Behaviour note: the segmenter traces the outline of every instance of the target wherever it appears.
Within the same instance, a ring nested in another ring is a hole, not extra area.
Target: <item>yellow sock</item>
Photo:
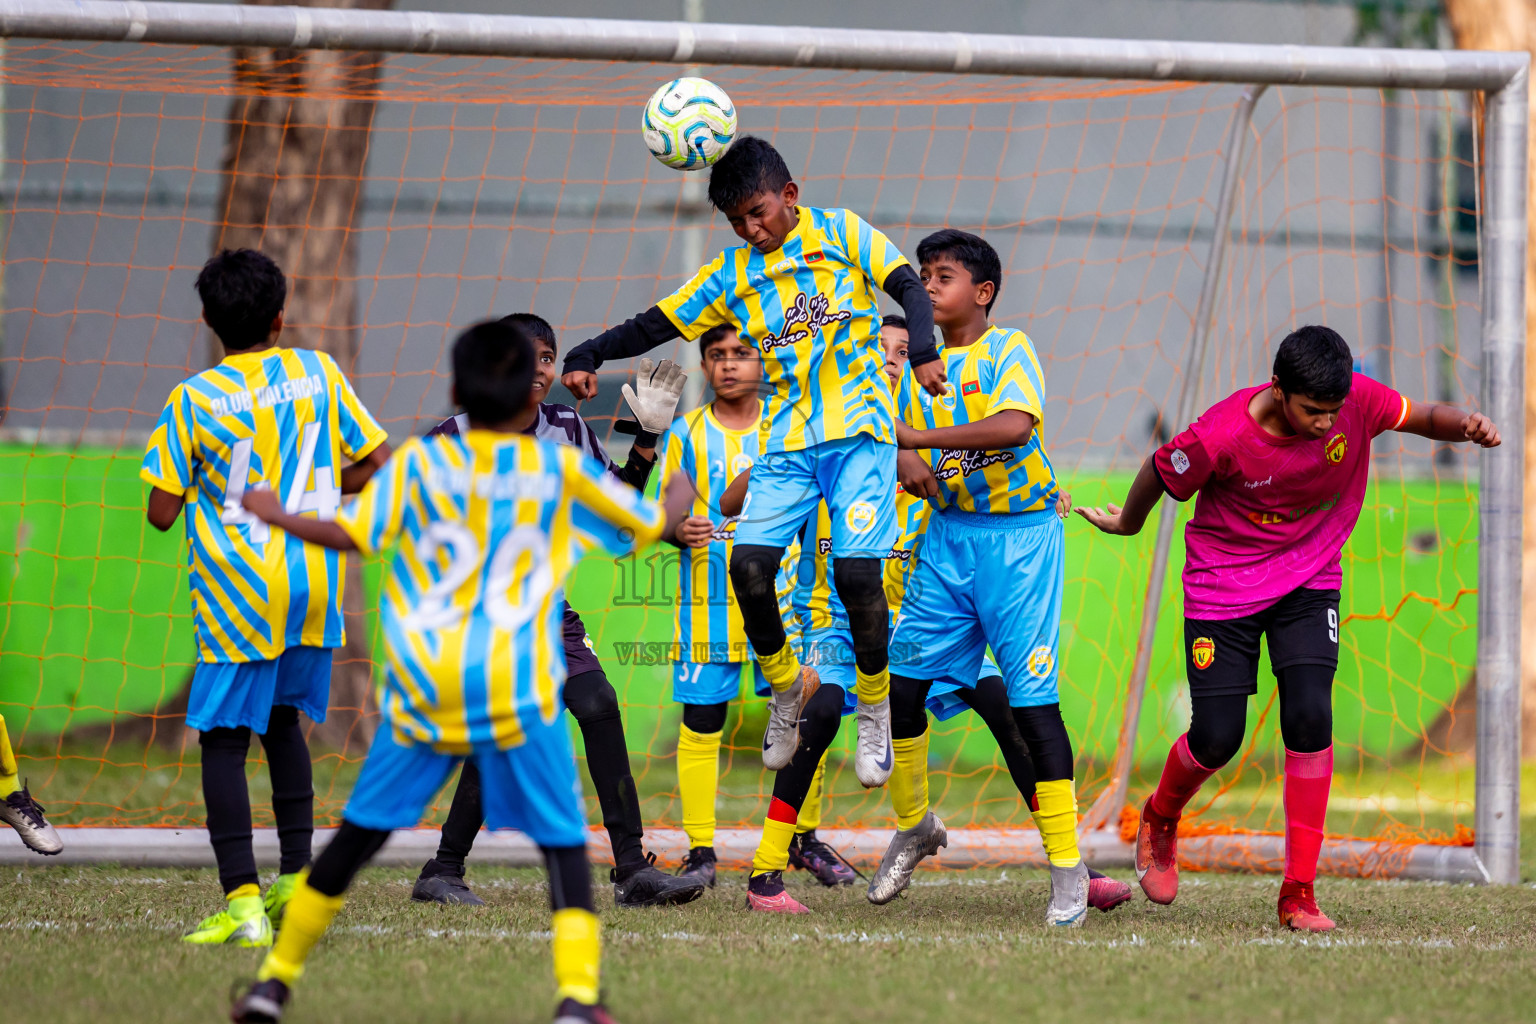
[[[1041,834],[1042,842],[1051,864],[1058,867],[1073,867],[1080,863],[1081,857],[1078,846],[1076,829],[1077,821],[1077,805],[1073,779],[1038,782],[1036,786],[1036,801],[1039,809],[1031,813]]]
[[[795,830],[796,834],[814,831],[821,823],[822,813],[823,781],[827,754],[824,753],[815,773],[805,799],[798,814]]]
[[[929,809],[928,778],[928,759],[929,733],[925,730],[923,734],[914,738],[892,738],[894,764],[888,786],[899,830],[911,829],[921,822]]]
[[[685,725],[680,725],[677,753],[677,775],[682,808],[682,823],[691,847],[712,847],[716,823],[716,802],[719,773],[718,757],[722,738],[722,732],[704,734],[696,733]]]
[[[796,812],[784,802],[774,797],[771,803],[759,845],[754,855],[751,875],[755,876],[773,871],[781,871],[787,868],[789,847],[795,832]]]
[[[0,715],[0,799],[5,799],[20,788],[18,776],[19,772],[9,740],[4,718]]]
[[[867,704],[877,704],[888,698],[890,687],[890,673],[888,667],[871,676],[866,674],[861,670],[856,670],[856,681],[855,690],[859,700]]]
[[[558,1001],[569,997],[585,1005],[596,1005],[599,1000],[599,982],[601,947],[599,920],[594,913],[584,909],[567,907],[554,913],[552,949]]]
[[[251,905],[247,903],[238,908],[235,905],[237,901],[256,899],[258,907],[260,903],[260,891],[258,885],[249,883],[241,886],[225,894],[231,911],[237,920],[245,917]]]
[[[291,987],[303,973],[305,960],[344,902],[344,896],[326,896],[309,885],[307,869],[284,913],[282,925],[272,949],[264,959],[257,976],[260,981],[276,979]]]
[[[798,677],[801,671],[800,663],[791,645],[787,643],[777,652],[767,657],[760,657],[758,661],[765,677],[774,691],[781,692],[790,688]]]

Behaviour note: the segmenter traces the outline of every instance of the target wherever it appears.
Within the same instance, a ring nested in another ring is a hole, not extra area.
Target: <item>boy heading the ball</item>
[[[864,786],[882,786],[890,771],[886,606],[881,584],[881,561],[895,537],[895,520],[888,493],[896,459],[893,398],[882,372],[877,289],[900,302],[911,327],[915,379],[934,395],[942,393],[945,374],[932,341],[932,306],[915,272],[889,239],[850,211],[799,206],[800,192],[780,154],[762,138],[740,137],[710,171],[709,198],[745,244],[723,252],[678,291],[635,318],[578,347],[566,358],[563,382],[580,399],[596,394],[595,370],[606,360],[634,356],[681,335],[690,341],[716,325],[729,324],[762,355],[768,394],[759,431],[762,459],[752,478],[748,518],[739,525],[729,570],[742,612],[744,629],[774,692],[764,744],[764,764],[775,771],[788,764],[797,746],[799,713],[819,683],[814,670],[803,671],[778,612],[775,583],[785,548],[824,498],[832,512],[834,581],[849,614],[857,663],[859,703],[856,772]]]
[[[674,639],[672,698],[684,706],[677,748],[677,769],[683,826],[690,848],[680,874],[715,884],[716,860],[713,848],[719,777],[719,754],[730,701],[738,697],[744,667],[750,663],[755,691],[766,696],[771,690],[743,632],[739,607],[725,579],[739,518],[725,512],[724,497],[731,481],[758,461],[761,367],[759,355],[727,324],[706,330],[699,340],[702,367],[715,397],[710,403],[675,420],[663,440],[662,487],[679,474],[689,478],[695,494],[690,516],[678,526],[678,540],[687,546],[680,559]],[[854,874],[814,832],[820,820],[822,769],[819,765],[794,826],[788,861],[810,872],[825,885],[851,884]],[[788,599],[795,573],[780,573],[780,600]],[[792,548],[787,558],[798,560],[800,553]]]
[[[1242,389],[1212,407],[1144,462],[1123,507],[1078,509],[1082,516],[1105,533],[1134,536],[1164,493],[1181,502],[1199,496],[1187,530],[1183,583],[1191,725],[1170,751],[1158,785],[1142,809],[1136,849],[1137,870],[1148,899],[1167,905],[1177,896],[1176,830],[1183,809],[1203,784],[1241,749],[1249,698],[1258,692],[1259,638],[1265,638],[1277,683],[1284,746],[1285,872],[1277,907],[1282,926],[1319,933],[1335,926],[1316,904],[1314,888],[1333,769],[1331,688],[1338,661],[1341,554],[1363,508],[1373,438],[1391,429],[1441,441],[1499,445],[1499,431],[1486,417],[1445,405],[1415,405],[1392,389],[1356,372],[1346,341],[1326,326],[1305,326],[1288,335],[1278,347],[1270,383]]]
[[[592,896],[584,816],[568,729],[560,713],[566,664],[560,641],[563,585],[582,554],[593,549],[619,554],[671,534],[691,497],[685,484],[668,491],[665,510],[610,477],[604,466],[567,445],[524,436],[514,426],[528,404],[536,350],[524,331],[512,324],[490,322],[467,329],[453,344],[454,398],[470,419],[467,433],[410,440],[333,522],[289,515],[269,492],[247,492],[245,507],[277,528],[333,550],[394,551],[382,598],[381,630],[386,642],[386,675],[381,705],[384,716],[335,836],[297,889],[274,947],[231,1015],[236,1022],[278,1021],[312,949],[339,910],[351,881],[395,829],[413,827],[460,760],[472,757],[479,769],[484,812],[492,828],[517,828],[539,845],[549,874],[558,1024],[606,1024],[611,1020],[599,1003],[599,929]]]

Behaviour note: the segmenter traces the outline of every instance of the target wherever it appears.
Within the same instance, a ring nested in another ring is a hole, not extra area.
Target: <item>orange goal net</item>
[[[158,45],[11,40],[0,63],[4,132],[0,339],[0,707],[33,792],[62,826],[201,826],[197,743],[180,721],[194,656],[183,536],[148,527],[137,472],[144,440],[172,386],[212,360],[191,281],[216,240],[236,237],[307,258],[292,266],[291,337],[339,351],[360,395],[398,442],[449,415],[447,345],[457,329],[484,317],[531,309],[555,325],[563,351],[654,303],[735,238],[694,179],[651,160],[638,131],[640,105],[679,66],[490,58],[312,54]],[[1119,502],[1143,457],[1172,431],[1179,386],[1193,372],[1201,408],[1268,375],[1275,344],[1296,325],[1326,322],[1348,339],[1363,370],[1413,397],[1477,406],[1480,351],[1475,146],[1467,98],[1444,92],[1271,88],[1244,127],[1229,222],[1216,215],[1240,86],[712,67],[704,72],[736,101],[743,129],[780,147],[811,205],[850,207],[911,253],[929,231],[952,226],[983,234],[1004,257],[1004,279],[993,319],[1031,335],[1046,371],[1045,446],[1076,505]],[[1470,844],[1475,736],[1471,717],[1478,595],[1477,461],[1467,452],[1392,433],[1378,440],[1365,512],[1345,553],[1342,652],[1334,699],[1337,766],[1327,832],[1381,859],[1400,846]],[[1175,534],[1138,723],[1121,730],[1155,538],[1112,539],[1069,521],[1060,686],[1085,811],[1104,793],[1120,753],[1130,755],[1123,806],[1138,806],[1188,717]],[[646,642],[670,640],[673,594],[664,551],[582,564],[569,593],[619,694],[648,829],[676,828],[680,814],[674,765],[679,709],[670,699],[670,666]],[[1265,667],[1242,752],[1194,801],[1186,830],[1239,841],[1209,846],[1210,866],[1262,867],[1283,822],[1276,688]],[[982,722],[970,713],[933,726],[932,801],[951,829],[986,831],[997,861],[1030,819]],[[339,666],[334,727],[314,730],[318,816],[337,822],[378,714],[369,694],[378,565],[362,566]],[[772,785],[758,758],[762,702],[744,698],[728,721],[719,806],[720,825],[756,829]],[[850,725],[828,761],[823,827],[886,832],[894,821],[885,792],[862,790],[852,772]],[[598,398],[579,407],[621,462],[630,439],[612,433],[628,364],[606,366]],[[1215,329],[1204,365],[1187,366],[1204,273],[1218,236],[1228,250],[1211,299]],[[249,763],[258,826],[271,822],[258,746]],[[239,143],[260,133],[285,150],[258,155]],[[1105,844],[1120,841],[1120,805],[1103,819]],[[621,583],[641,597],[614,602]]]

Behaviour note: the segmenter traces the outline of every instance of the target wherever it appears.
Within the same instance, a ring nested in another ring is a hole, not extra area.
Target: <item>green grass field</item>
[[[1188,875],[1177,904],[1161,909],[1140,898],[1071,932],[1049,931],[1041,920],[1049,883],[1038,872],[921,872],[907,896],[884,909],[870,906],[859,889],[828,891],[789,881],[812,915],[770,918],[745,912],[741,876],[723,876],[720,887],[690,906],[646,911],[617,911],[604,885],[596,889],[605,932],[604,984],[610,1008],[627,1024],[814,1021],[889,1022],[1130,1021],[1500,1022],[1529,1020],[1536,989],[1536,892],[1527,887],[1499,890],[1409,883],[1324,880],[1321,899],[1341,926],[1331,937],[1282,934],[1274,919],[1275,879]],[[184,947],[176,937],[218,899],[212,871],[99,869],[20,869],[0,890],[0,975],[14,1016],[65,1024],[128,1021],[215,1021],[225,1012],[231,983],[252,977],[260,955],[250,950]],[[310,962],[289,1018],[295,1024],[326,1021],[543,1022],[552,1008],[546,886],[537,870],[473,870],[487,908],[431,908],[410,903],[407,869],[369,869]]]

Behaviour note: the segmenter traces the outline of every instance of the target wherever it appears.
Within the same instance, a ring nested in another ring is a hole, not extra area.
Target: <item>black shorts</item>
[[[1272,668],[1276,672],[1302,663],[1338,667],[1339,612],[1340,592],[1297,588],[1263,611],[1236,619],[1216,620],[1185,618],[1187,675],[1192,696],[1251,695],[1258,692],[1259,638],[1265,636]]]

